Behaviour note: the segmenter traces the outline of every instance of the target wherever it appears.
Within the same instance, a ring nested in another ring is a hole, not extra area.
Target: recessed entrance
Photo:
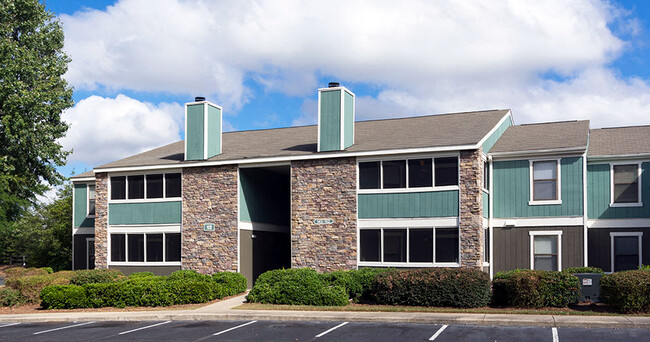
[[[239,196],[239,270],[247,279],[250,288],[258,276],[268,270],[291,267],[290,212],[290,165],[282,166],[246,168],[239,168],[239,179],[240,183]]]

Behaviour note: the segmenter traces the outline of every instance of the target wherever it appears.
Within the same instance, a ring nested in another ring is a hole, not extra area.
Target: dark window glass
[[[181,197],[181,173],[175,173],[173,174],[165,174],[165,180],[166,196],[167,198],[174,197]]]
[[[534,237],[534,269],[539,270],[558,271],[558,237],[554,235],[547,236],[543,235]]]
[[[112,177],[110,178],[111,182],[111,198],[112,200],[116,200],[125,199],[126,197],[126,177],[124,176],[120,176],[118,177]]]
[[[380,189],[380,162],[363,162],[359,164],[359,183],[360,189]]]
[[[396,188],[406,188],[406,160],[400,160],[398,161],[382,161],[383,169],[383,189]]]
[[[116,262],[122,261],[126,261],[126,255],[125,234],[111,234],[111,261]]]
[[[484,229],[484,261],[486,262],[490,262],[490,243],[489,245],[490,238],[489,234],[489,229]]]
[[[636,163],[631,165],[616,165],[613,167],[614,171],[614,203],[635,203],[639,202],[638,197],[638,173]]]
[[[147,187],[146,185],[147,191],[147,198],[163,198],[163,174],[157,174],[155,175],[147,175],[146,177]]]
[[[483,168],[483,177],[484,175],[483,184],[483,188],[487,190],[489,190],[489,166],[487,162],[485,162]]]
[[[430,229],[409,229],[409,262],[433,262],[433,229],[429,228]]]
[[[95,214],[95,185],[88,185],[88,216],[94,216]]]
[[[146,239],[147,248],[146,257],[147,262],[163,262],[163,234],[147,234]]]
[[[448,158],[435,158],[435,186],[441,186],[458,185],[458,159],[455,157]]]
[[[360,231],[360,261],[367,261],[380,262],[380,241],[381,243],[380,235],[381,231],[378,229],[364,229]]]
[[[433,182],[432,167],[432,159],[428,158],[429,159],[410,159],[408,162],[409,187],[431,187]]]
[[[128,234],[128,262],[144,262],[144,234]]]
[[[406,262],[406,229],[384,229],[384,262]]]
[[[166,233],[165,236],[165,261],[181,261],[181,233]]]
[[[619,236],[614,238],[614,272],[637,269],[639,265],[639,259],[638,236]]]
[[[557,191],[557,161],[540,161],[538,162],[533,162],[533,181],[534,185],[533,194],[533,200],[558,200]]]
[[[128,199],[140,199],[144,198],[144,175],[138,175],[136,176],[128,176]]]
[[[458,228],[436,228],[435,245],[436,263],[449,262],[458,262],[459,255],[458,240]]]

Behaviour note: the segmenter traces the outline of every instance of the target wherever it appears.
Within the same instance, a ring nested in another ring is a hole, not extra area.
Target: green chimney
[[[185,105],[185,160],[206,160],[220,154],[222,150],[222,108],[205,100],[205,98],[200,97],[196,97],[195,102],[187,103]]]
[[[346,149],[354,144],[355,95],[351,91],[335,82],[331,82],[328,88],[322,88],[318,89],[318,151],[338,151]]]

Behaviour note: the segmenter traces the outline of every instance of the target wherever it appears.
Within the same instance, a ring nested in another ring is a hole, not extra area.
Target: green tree
[[[64,165],[68,154],[57,141],[65,135],[68,125],[60,119],[62,111],[72,106],[72,89],[62,77],[67,70],[69,59],[62,51],[64,40],[63,31],[59,21],[38,0],[0,0],[0,222],[15,221],[35,200],[35,196],[48,189],[48,184],[55,185],[61,184],[64,178],[55,168]]]

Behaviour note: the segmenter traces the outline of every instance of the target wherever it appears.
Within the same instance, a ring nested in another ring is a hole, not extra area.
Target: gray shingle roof
[[[483,111],[435,115],[383,120],[361,121],[355,123],[355,144],[340,153],[352,153],[370,151],[466,145],[477,144],[510,110],[490,110]],[[210,161],[222,161],[271,157],[312,155],[317,153],[317,125],[261,130],[229,132],[223,134],[223,153],[210,159]],[[184,162],[184,141],[179,141],[168,145],[99,166],[98,168],[107,168],[164,165],[185,165],[193,162]]]
[[[70,178],[73,179],[81,178],[94,177],[94,171],[91,170],[83,173],[71,176]]]
[[[650,154],[650,126],[635,126],[631,127],[623,127],[594,129],[590,131],[590,138],[588,156],[608,156],[625,155]]]
[[[589,127],[589,120],[582,120],[580,121],[572,121],[530,124],[512,126],[508,128],[494,146],[490,149],[490,153],[500,153],[562,149],[586,147],[588,143]]]

